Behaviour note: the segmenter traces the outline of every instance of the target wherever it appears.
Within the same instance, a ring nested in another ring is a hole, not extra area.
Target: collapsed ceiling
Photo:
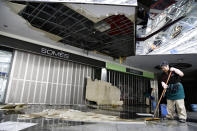
[[[135,34],[134,23],[131,19],[134,21],[134,14],[132,17],[128,17],[128,15],[119,11],[107,14],[98,21],[94,21],[89,18],[81,13],[77,10],[75,10],[69,6],[64,3],[47,3],[25,2],[21,3],[20,4],[26,5],[24,9],[21,10],[18,14],[26,20],[33,26],[37,28],[47,32],[55,35],[61,38],[59,42],[90,51],[97,51],[106,54],[115,58],[135,55],[135,40],[134,38]],[[129,8],[127,7],[122,7],[120,9]],[[101,10],[103,5],[99,5]],[[133,7],[128,7],[132,10]]]

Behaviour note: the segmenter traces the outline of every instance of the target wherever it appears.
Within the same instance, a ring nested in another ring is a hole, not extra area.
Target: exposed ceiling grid
[[[132,21],[128,19],[125,15],[122,14],[112,15],[100,21],[95,23],[79,13],[63,4],[57,3],[26,3],[26,8],[22,10],[19,14],[28,21],[31,25],[35,27],[51,33],[58,36],[62,38],[59,42],[87,50],[93,51],[94,50],[104,53],[117,58],[120,56],[129,56],[134,55],[135,49],[134,38],[134,25]],[[101,32],[95,28],[96,23],[99,26],[99,24],[103,24],[102,28],[106,29]],[[105,26],[109,26],[109,28],[105,28]]]

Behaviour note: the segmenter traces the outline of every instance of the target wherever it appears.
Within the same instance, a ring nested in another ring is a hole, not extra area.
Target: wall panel
[[[139,76],[134,75],[126,73],[119,72],[115,71],[109,70],[107,72],[107,81],[111,83],[113,85],[119,88],[121,92],[121,96],[120,98],[124,103],[124,105],[131,105],[140,104],[144,105],[145,103],[145,93],[148,93],[150,88],[150,79]]]
[[[44,56],[37,55],[25,52],[15,51],[13,65],[12,64],[13,71],[11,71],[10,79],[8,87],[8,92],[6,98],[6,103],[17,103],[40,104],[54,104],[61,105],[80,104],[84,104],[85,95],[84,90],[86,82],[85,81],[87,77],[92,77],[94,72],[94,68],[89,66],[76,63],[69,61],[65,61]]]

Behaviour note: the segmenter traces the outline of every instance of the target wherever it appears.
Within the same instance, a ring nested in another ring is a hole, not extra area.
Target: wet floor
[[[92,107],[83,105],[69,106],[50,106],[36,105],[32,105],[27,108],[20,111],[0,111],[0,119],[1,123],[8,121],[22,122],[33,123],[37,123],[36,125],[25,129],[23,130],[28,131],[62,131],[129,131],[133,130],[136,131],[140,131],[144,130],[145,131],[156,131],[160,130],[165,131],[196,131],[197,129],[197,123],[194,122],[180,123],[179,122],[174,120],[172,121],[163,120],[146,122],[143,120],[145,119],[140,116],[136,115],[136,112],[141,113],[150,113],[150,111],[149,107],[138,106],[128,107],[119,107],[115,108],[109,107]],[[54,119],[39,118],[33,119],[28,119],[24,120],[18,119],[18,115],[25,113],[25,114],[39,112],[40,112],[46,109],[72,109],[81,111],[86,112],[91,112],[108,115],[118,116],[123,119],[135,120],[132,122],[121,121],[119,122],[102,122],[104,121],[98,122],[94,122],[74,121],[70,120]],[[0,129],[1,131],[1,126]]]

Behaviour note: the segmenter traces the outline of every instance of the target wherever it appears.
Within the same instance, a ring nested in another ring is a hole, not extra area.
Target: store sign
[[[126,68],[126,72],[138,75],[143,75],[143,72],[141,71],[136,70],[132,69]]]
[[[29,52],[43,55],[56,58],[58,59],[62,59],[79,63],[93,66],[98,67],[106,67],[105,62],[103,61],[98,60],[91,58],[79,55],[71,53],[56,49],[44,46],[39,45],[32,43],[20,40],[13,38],[8,37],[6,36],[0,35],[0,46],[18,50],[25,51]]]
[[[65,59],[69,59],[69,54],[62,51],[54,50],[53,49],[41,48],[41,53],[43,54],[52,56],[61,58]]]

